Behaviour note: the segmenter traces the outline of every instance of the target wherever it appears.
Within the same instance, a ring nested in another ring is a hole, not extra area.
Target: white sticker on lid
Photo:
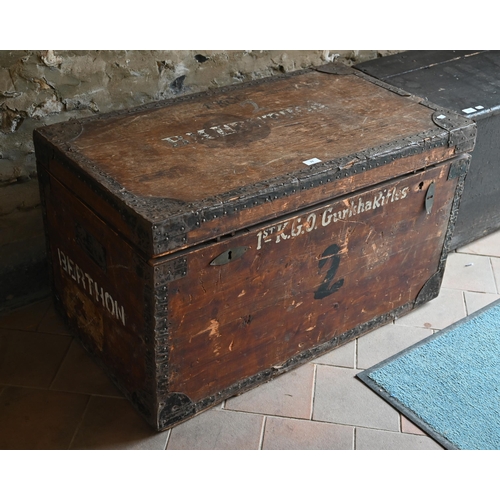
[[[477,110],[474,108],[466,108],[461,111],[467,114],[473,113]]]
[[[442,119],[446,118],[446,115],[442,114],[441,114],[437,116],[437,119]]]
[[[479,106],[475,106],[476,111],[477,110],[481,110],[485,108],[484,107],[480,105]]]
[[[313,165],[317,163],[321,163],[321,160],[317,158],[313,158],[302,162],[307,165],[309,165],[307,166]]]

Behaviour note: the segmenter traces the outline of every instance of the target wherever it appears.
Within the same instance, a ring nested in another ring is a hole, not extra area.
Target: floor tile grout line
[[[231,412],[243,414],[254,415],[258,415],[266,417],[280,418],[296,420],[305,422],[309,422],[314,421],[310,418],[285,415],[279,415],[270,413],[266,413],[259,411],[244,410],[232,409],[224,409],[224,412]]]
[[[66,389],[50,389],[52,388],[38,386],[8,383],[5,382],[0,384],[3,387],[0,387],[0,394],[7,388],[11,388],[31,390],[38,391],[44,391],[56,394],[58,393],[63,394],[77,395],[82,396],[104,398],[118,400],[128,401],[127,397],[121,396],[100,394],[94,393],[74,391]]]
[[[323,420],[314,420],[302,419],[291,417],[282,416],[274,415],[264,415],[267,417],[271,417],[277,419],[282,419],[293,420],[301,422],[308,422],[318,424],[332,425],[335,426],[346,427],[351,428],[355,426],[357,424],[351,424],[335,422]]]
[[[113,399],[124,400],[129,401],[125,396],[115,395],[111,395],[94,393],[84,392],[66,389],[55,389],[48,387],[37,386],[31,385],[17,384],[2,382],[0,385],[4,384],[4,388],[9,387],[24,389],[46,391],[53,393],[60,393],[73,394],[85,396],[92,396]]]
[[[313,420],[312,422],[322,423],[327,424],[352,428],[359,428],[373,430],[377,431],[390,432],[395,434],[399,434],[400,432],[396,430],[390,429],[386,429],[378,427],[372,427],[365,425],[363,425],[352,423],[351,424],[347,423],[334,422],[323,420]]]
[[[0,325],[0,332],[12,332],[27,333],[31,333],[39,335],[48,335],[62,337],[66,337],[75,338],[72,334],[68,333],[59,333],[53,332],[39,331],[31,329],[9,328],[4,327]]]
[[[36,334],[45,333],[49,334],[51,333],[43,332],[39,332],[35,330],[32,328],[25,328],[27,329],[19,328],[11,328],[0,325],[0,331],[9,332],[9,331],[14,332],[31,333]]]
[[[397,431],[372,427],[357,425],[355,426],[356,430],[360,429],[364,429],[373,431],[386,432],[394,434],[399,434],[415,436],[428,437],[431,439],[430,436],[426,435],[424,436],[420,434],[405,433]]]
[[[35,333],[41,335],[48,335],[64,337],[76,338],[72,333],[66,332],[61,333],[57,332],[51,332],[40,330],[36,331],[32,331],[32,333]]]
[[[354,429],[354,450],[357,450],[357,444],[358,430],[363,429],[380,432],[384,432],[398,434],[393,431],[390,431],[382,429],[372,428],[368,427],[356,426]],[[421,434],[405,433],[401,433],[402,435],[407,436],[411,439],[412,437],[419,438],[425,438],[437,444],[442,447],[443,446],[430,436],[426,434],[423,435]],[[381,450],[385,448],[377,448],[377,450]]]
[[[317,361],[313,363],[318,366],[326,366],[340,368],[353,369],[357,369],[353,366],[347,366],[340,364],[333,364],[326,362]]]
[[[67,449],[70,450],[72,445],[75,440],[75,439],[83,424],[84,419],[88,411],[89,405],[90,407],[90,402],[93,396],[88,395],[88,398],[87,403],[78,423],[75,428],[75,430],[69,444]]]
[[[11,310],[0,312],[0,322],[4,318],[16,314],[20,313],[24,308],[28,309],[34,307],[38,304],[47,301],[47,307],[41,318],[35,327],[35,331],[41,323],[45,317],[49,310],[51,305],[51,300],[47,298],[43,299],[34,301],[19,307],[17,307]]]
[[[39,321],[35,329],[36,332],[38,332],[38,330],[40,327],[40,326],[46,317],[49,311],[52,304],[52,300],[47,300],[48,304],[46,309],[42,317]]]
[[[466,297],[465,295],[465,291],[462,291],[462,301],[464,308],[466,316],[466,317],[470,315],[469,310],[467,303]]]
[[[358,338],[355,339],[354,352],[354,369],[358,369],[359,358],[359,354],[358,351],[359,347]]]
[[[311,402],[309,416],[309,420],[311,420],[312,422],[313,417],[315,400],[316,396],[316,391],[317,369],[317,364],[313,363],[313,377],[311,391],[312,391],[311,396]]]
[[[468,251],[458,251],[458,248],[455,252],[464,255],[468,255],[472,257],[478,256],[485,257],[491,257],[495,258],[496,257],[500,257],[500,256],[496,255],[492,255],[488,253],[475,253]]]
[[[164,450],[167,451],[169,442],[172,435],[172,430],[174,429],[170,428],[172,429],[168,429],[168,434],[166,439],[165,444]]]
[[[493,263],[491,255],[489,259],[490,265],[490,266],[494,281],[496,289],[496,293],[499,294],[500,292],[500,284],[497,280],[493,266]]]
[[[352,427],[353,424],[340,423],[322,420],[317,420],[306,418],[297,417],[284,415],[279,415],[263,413],[249,411],[247,410],[225,409],[224,412],[230,412],[246,414],[251,415],[259,415],[267,418],[269,417],[279,419],[285,419],[298,421],[303,422],[321,423],[326,424],[339,426]]]
[[[263,416],[263,421],[261,429],[261,434],[260,436],[258,450],[263,450],[264,438],[267,421],[268,416],[264,415]]]
[[[63,364],[66,359],[71,348],[76,339],[72,338],[66,350],[58,368],[50,384],[49,385],[49,390],[52,390],[52,387],[57,377],[61,370]]]
[[[479,257],[482,259],[488,259],[489,264],[489,268],[491,272],[491,276],[493,279],[493,283],[497,292],[488,291],[484,289],[454,288],[456,290],[462,290],[463,292],[480,293],[487,293],[500,294],[500,289],[497,283],[492,263],[492,259],[497,258],[497,257],[490,255],[476,254],[464,252],[458,254],[465,256],[469,256],[470,258]],[[488,280],[481,280],[482,285],[487,284]]]

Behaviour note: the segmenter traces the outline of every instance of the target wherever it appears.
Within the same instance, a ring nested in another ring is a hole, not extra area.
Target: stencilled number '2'
[[[337,244],[333,244],[325,249],[318,263],[319,268],[322,269],[329,260],[330,262],[330,267],[322,283],[314,294],[314,299],[322,299],[339,290],[343,286],[344,282],[343,278],[333,283],[332,282],[338,269],[340,262],[340,255],[338,255],[340,248]]]

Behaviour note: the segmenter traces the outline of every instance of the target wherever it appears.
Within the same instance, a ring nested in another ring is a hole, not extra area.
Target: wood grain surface
[[[412,101],[387,91],[353,75],[331,75],[318,72],[312,72],[292,78],[283,78],[265,85],[241,89],[236,87],[214,99],[209,95],[168,107],[95,122],[89,122],[70,146],[97,165],[127,190],[141,196],[162,197],[189,202],[215,196],[223,192],[305,168],[303,162],[315,158],[324,161],[346,156],[366,148],[421,132],[433,126],[428,109]]]
[[[182,392],[196,401],[271,366],[280,365],[299,353],[403,305],[412,303],[425,283],[438,269],[457,180],[447,180],[449,165],[445,164],[427,171],[377,186],[306,212],[276,221],[269,226],[258,227],[222,242],[187,253],[188,273],[185,279],[172,282],[169,287],[170,360],[169,386],[171,391]],[[242,257],[221,266],[209,265],[219,254],[238,247],[248,247]],[[435,208],[429,215],[425,209],[425,195],[431,182],[435,183]]]

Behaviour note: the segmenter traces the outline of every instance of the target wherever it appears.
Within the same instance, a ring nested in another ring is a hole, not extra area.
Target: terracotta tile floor
[[[146,449],[150,450],[209,449],[328,449],[332,450],[441,449],[437,444],[355,378],[355,374],[451,324],[500,297],[500,231],[451,253],[448,259],[443,285],[439,297],[404,317],[270,382],[223,403],[168,431],[157,433],[150,429],[69,334],[54,311],[50,298],[0,317],[0,449]]]

